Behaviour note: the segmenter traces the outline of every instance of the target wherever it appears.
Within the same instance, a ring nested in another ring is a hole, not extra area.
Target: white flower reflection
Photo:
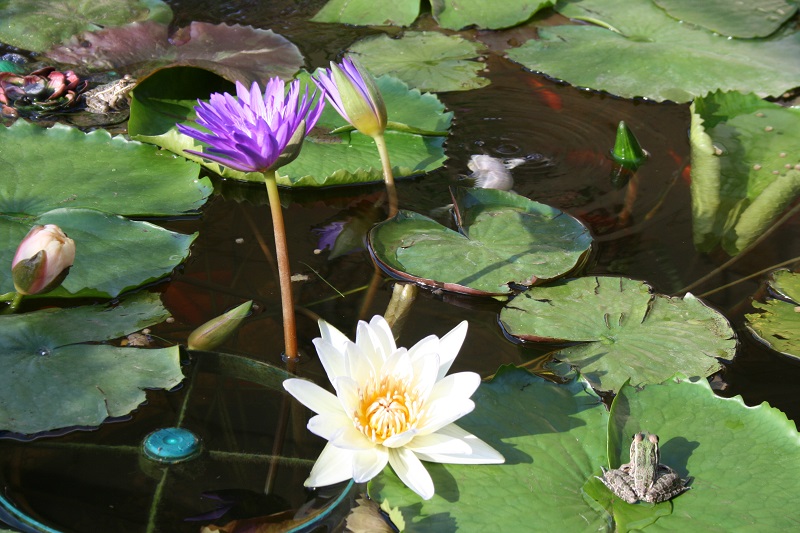
[[[305,485],[315,487],[333,484],[352,478],[357,482],[365,482],[377,475],[389,463],[402,481],[424,499],[432,498],[434,491],[432,479],[420,460],[444,463],[483,464],[504,462],[502,455],[481,440],[452,423],[474,409],[474,403],[469,398],[480,384],[480,377],[474,372],[461,372],[446,376],[466,336],[467,322],[463,322],[440,339],[432,335],[420,341],[410,349],[397,348],[390,327],[382,316],[376,316],[368,323],[359,321],[355,344],[335,328],[323,321],[319,323],[322,337],[313,340],[319,357],[336,392],[336,396],[313,383],[300,379],[284,380],[286,390],[316,414],[308,423],[308,430],[329,441],[315,464]]]

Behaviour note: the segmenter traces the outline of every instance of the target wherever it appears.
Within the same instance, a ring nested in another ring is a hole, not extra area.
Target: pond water
[[[711,383],[721,396],[742,395],[748,406],[767,401],[796,421],[800,416],[796,395],[800,367],[753,340],[742,324],[751,298],[762,291],[763,275],[720,288],[800,255],[798,214],[730,266],[718,270],[730,257],[697,253],[692,243],[689,183],[688,105],[626,100],[565,85],[529,72],[490,50],[486,60],[488,88],[438,95],[456,119],[446,145],[448,164],[433,173],[398,181],[399,207],[444,219],[441,208],[452,202],[447,187],[462,183],[471,154],[486,154],[501,158],[526,158],[513,172],[515,192],[571,213],[590,227],[597,244],[585,273],[622,275],[648,281],[659,293],[683,295],[688,288],[723,313],[735,327],[741,343],[736,357]],[[219,507],[221,502],[202,497],[203,493],[233,488],[238,510],[297,508],[310,496],[301,485],[324,442],[304,429],[309,414],[269,386],[273,378],[243,380],[242,361],[225,365],[212,355],[192,354],[185,368],[188,380],[177,392],[148,391],[148,401],[128,418],[95,429],[27,442],[0,440],[4,496],[47,525],[66,531],[198,531],[198,523],[183,520]],[[168,281],[155,285],[175,320],[152,329],[163,344],[182,343],[196,326],[249,298],[255,301],[254,313],[220,351],[280,366],[283,344],[279,297],[272,246],[271,221],[263,187],[215,180],[215,194],[198,218],[171,221],[168,227],[183,232],[200,231],[189,259]],[[332,259],[328,250],[319,251],[320,227],[357,216],[372,224],[385,218],[381,185],[324,190],[282,191],[293,273],[304,275],[294,285],[302,357],[299,374],[325,384],[326,380],[310,341],[319,334],[315,319],[322,318],[351,335],[358,319],[384,313],[395,282],[377,271],[364,248]],[[473,370],[486,377],[508,362],[541,371],[549,348],[510,342],[498,325],[499,302],[421,290],[403,326],[398,345],[409,346],[429,334],[443,335],[464,319],[470,322],[467,340],[452,370]],[[307,22],[323,1],[276,2],[172,1],[176,28],[193,20],[247,24],[272,29],[298,44],[310,69],[326,65],[354,40],[375,31]],[[206,454],[199,461],[167,468],[141,459],[137,449],[150,430],[179,424],[202,435]],[[609,153],[619,120],[627,122],[651,157],[637,173],[638,191],[630,210],[625,207],[626,189],[614,187]],[[469,32],[496,48],[526,29],[503,32]],[[262,495],[267,482],[282,501],[274,502]],[[297,461],[272,464],[274,451]],[[562,19],[552,13],[536,19],[540,24]],[[429,17],[423,17],[416,26],[432,27]],[[277,434],[286,434],[280,448],[274,448]],[[321,494],[323,501],[339,493]]]

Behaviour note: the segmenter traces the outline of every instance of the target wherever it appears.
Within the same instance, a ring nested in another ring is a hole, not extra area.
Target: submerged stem
[[[378,150],[382,165],[383,175],[389,201],[389,217],[396,215],[398,211],[398,199],[391,165],[385,139],[383,134],[374,137],[375,142]]]
[[[264,173],[264,177],[272,218],[281,297],[285,346],[285,358],[289,372],[294,372],[298,356],[296,327],[291,285],[291,277],[285,228],[276,177],[276,172],[269,171]]]

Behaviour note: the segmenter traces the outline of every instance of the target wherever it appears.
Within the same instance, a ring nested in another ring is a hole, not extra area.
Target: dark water
[[[458,184],[472,153],[527,160],[513,171],[516,192],[571,213],[591,227],[597,243],[587,274],[618,274],[648,281],[658,292],[682,295],[688,286],[698,296],[799,255],[798,216],[786,222],[770,238],[703,283],[691,285],[730,259],[723,254],[698,254],[692,245],[690,193],[685,167],[689,162],[689,105],[624,100],[560,84],[508,62],[498,53],[490,53],[486,63],[492,84],[481,90],[439,95],[456,119],[447,144],[448,164],[429,175],[402,180],[398,185],[400,207],[429,215],[450,202],[448,186]],[[153,531],[198,531],[198,526],[181,520],[214,508],[214,502],[200,498],[204,491],[230,489],[247,490],[264,509],[257,495],[263,491],[281,411],[281,395],[260,384],[244,380],[198,357],[187,368],[188,384],[176,392],[149,391],[148,400],[129,420],[105,425],[98,430],[24,443],[0,441],[4,493],[45,522],[72,531],[144,531],[149,516],[155,517]],[[257,308],[239,332],[220,350],[279,365],[283,345],[270,216],[262,186],[218,182],[216,193],[199,219],[171,222],[170,229],[200,232],[188,261],[169,282],[157,285],[176,321],[153,329],[165,343],[183,343],[194,327],[250,298]],[[328,250],[318,254],[318,227],[354,216],[377,221],[387,216],[374,204],[382,198],[381,185],[323,191],[283,191],[283,198],[293,272],[309,277],[294,284],[303,376],[326,382],[310,341],[318,335],[316,318],[320,316],[351,335],[357,319],[385,312],[394,282],[380,274],[374,294],[367,296],[376,270],[364,249],[332,259]],[[547,360],[546,348],[515,344],[506,339],[496,321],[500,303],[421,290],[398,344],[408,346],[430,334],[443,335],[463,319],[470,321],[469,335],[453,370],[472,370],[488,377],[503,363],[525,364],[536,370]],[[796,395],[800,366],[758,344],[741,326],[751,297],[760,291],[763,275],[708,295],[706,300],[731,319],[741,339],[738,355],[712,383],[721,395],[741,394],[750,406],[766,401],[796,421],[800,415]],[[308,69],[323,66],[368,30],[307,23],[323,2],[173,2],[177,27],[194,20],[248,24],[270,28],[294,41],[308,59]],[[273,490],[296,508],[309,496],[300,487],[324,442],[304,429],[309,414],[292,402],[282,454],[299,461],[277,467]],[[156,428],[177,423],[201,433],[208,453],[199,462],[169,472],[140,459],[137,449],[145,435]],[[614,187],[608,154],[619,120],[627,122],[651,157],[638,173],[638,195],[622,221],[626,190]],[[494,47],[519,34],[515,32],[477,33]]]

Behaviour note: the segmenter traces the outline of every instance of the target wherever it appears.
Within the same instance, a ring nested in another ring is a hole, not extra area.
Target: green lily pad
[[[46,295],[49,297],[116,297],[126,291],[169,275],[189,254],[189,247],[198,234],[186,235],[172,232],[148,222],[132,221],[120,216],[87,209],[62,208],[50,211],[35,217],[15,217],[0,215],[0,264],[10,265],[17,246],[34,224],[57,224],[76,244],[76,255],[75,262],[63,284]],[[0,269],[0,294],[15,291],[10,269]]]
[[[737,341],[728,320],[689,293],[683,299],[654,294],[650,286],[643,282],[625,278],[599,276],[573,279],[546,286],[535,287],[513,299],[500,313],[501,324],[510,335],[526,341],[579,343],[559,350],[552,355],[557,359],[578,367],[581,373],[596,389],[617,391],[628,379],[635,386],[661,382],[676,372],[705,377],[722,369],[717,358],[733,359]]]
[[[318,187],[383,182],[383,175],[379,157],[373,139],[356,131],[329,132],[348,125],[329,104],[323,112],[315,128],[309,134],[298,158],[279,170],[278,184],[287,187]],[[385,75],[376,79],[386,105],[389,119],[392,123],[411,126],[411,131],[387,131],[386,140],[395,178],[428,172],[443,165],[445,158],[443,144],[452,119],[452,112],[447,112],[436,96],[413,89],[398,79]],[[260,173],[242,173],[184,152],[187,149],[202,150],[195,140],[179,133],[173,125],[177,122],[188,123],[193,116],[196,101],[180,100],[164,100],[134,95],[131,110],[130,135],[139,140],[152,143],[197,162],[227,178],[247,181],[264,182]],[[309,83],[309,76],[305,73],[299,77],[303,83]]]
[[[692,476],[691,490],[671,500],[672,514],[658,518],[646,531],[741,531],[754,529],[773,531],[793,530],[796,518],[785,510],[796,508],[800,503],[800,493],[785,488],[793,486],[800,475],[800,434],[782,412],[764,403],[755,407],[747,407],[740,397],[722,398],[716,396],[704,379],[690,381],[680,377],[674,377],[661,384],[650,385],[639,391],[627,384],[621,388],[612,405],[609,432],[611,463],[626,462],[631,435],[643,430],[658,434],[660,439],[661,462],[674,468],[682,478]],[[630,505],[615,498],[611,511],[618,526],[647,504]],[[743,487],[747,487],[747,497],[742,497]]]
[[[754,300],[752,304],[759,312],[745,315],[747,327],[754,336],[771,348],[787,355],[800,359],[800,274],[784,270],[778,270],[771,275],[768,284],[770,289],[784,299],[769,298],[763,303]]]
[[[350,48],[351,53],[358,57],[361,64],[374,75],[390,74],[423,91],[439,92],[469,90],[483,87],[489,84],[489,80],[476,74],[485,68],[484,64],[476,61],[479,57],[479,45],[468,41],[457,35],[447,36],[437,32],[406,32],[399,40],[383,34],[364,39],[353,44]]]
[[[163,321],[168,315],[156,295],[142,293],[113,306],[87,306],[65,309],[51,309],[0,317],[0,362],[4,370],[0,374],[0,430],[28,434],[73,426],[97,426],[107,418],[126,415],[145,400],[145,388],[172,388],[182,381],[178,347],[159,349],[122,348],[101,343]]]
[[[491,382],[482,383],[472,398],[476,405],[475,410],[455,423],[490,444],[506,458],[505,464],[487,465],[425,464],[434,481],[435,495],[425,502],[409,489],[387,468],[369,483],[369,495],[387,507],[399,507],[405,521],[405,533],[472,531],[519,531],[522,524],[535,524],[535,530],[584,531],[609,531],[609,516],[581,494],[581,486],[606,460],[606,430],[608,414],[597,396],[585,382],[574,380],[564,385],[558,385],[513,367],[503,367]]]
[[[298,48],[288,40],[270,30],[238,25],[214,24],[195,21],[171,34],[167,25],[152,21],[80,34],[47,52],[47,57],[63,63],[78,65],[91,70],[120,70],[139,78],[148,75],[155,70],[171,66],[203,68],[231,81],[239,80],[246,84],[276,76],[286,79],[291,78],[303,64],[303,58]]]
[[[524,22],[540,10],[553,5],[554,0],[542,0],[532,2],[527,0],[510,0],[499,3],[489,3],[482,0],[431,0],[431,11],[434,18],[442,28],[457,30],[473,25],[485,29],[500,29],[510,27]],[[420,11],[420,0],[399,0],[383,5],[377,10],[374,3],[369,0],[331,0],[311,19],[316,22],[340,23],[358,25],[387,25],[408,26],[415,20]]]
[[[396,216],[375,226],[368,235],[368,245],[374,257],[382,267],[402,278],[456,292],[488,296],[507,295],[512,292],[511,284],[532,285],[564,276],[582,266],[588,255],[592,241],[588,230],[580,221],[557,209],[528,199],[514,193],[499,190],[458,188],[454,193],[454,208],[460,232],[454,231],[425,216],[404,210]]]
[[[123,215],[156,216],[180,214],[199,210],[213,189],[208,178],[198,179],[199,166],[157,151],[150,146],[118,136],[112,138],[106,131],[98,130],[87,134],[60,124],[47,129],[19,120],[9,127],[0,127],[0,163],[4,169],[0,176],[0,213],[38,215],[50,210],[63,207],[96,209]]]
[[[718,92],[695,100],[692,109],[692,125],[690,137],[692,152],[691,186],[693,207],[693,229],[695,246],[702,251],[709,251],[719,244],[729,255],[736,255],[753,243],[794,200],[800,196],[800,109],[783,107],[763,100],[751,94],[727,93]]]
[[[675,20],[649,0],[583,0],[558,2],[556,8],[562,15],[591,22],[598,25],[570,25],[539,28],[538,38],[508,52],[508,57],[528,68],[568,82],[573,85],[606,91],[627,98],[642,96],[658,101],[668,100],[684,102],[718,89],[757,93],[760,97],[775,96],[795,87],[800,76],[800,32],[787,32],[770,39],[752,40],[731,39]]]
[[[654,0],[654,2],[674,18],[682,22],[699,25],[723,35],[741,38],[765,37],[773,33],[797,12],[797,6],[782,0],[750,0],[746,2],[731,2],[727,0],[707,0],[700,2],[693,0]]]
[[[0,5],[0,41],[21,48],[37,52],[42,52],[51,46],[84,31],[123,25],[134,21],[152,20],[168,24],[172,18],[172,11],[166,3],[160,0],[94,0],[90,2],[83,0],[60,0],[56,2],[49,0],[4,0]]]

